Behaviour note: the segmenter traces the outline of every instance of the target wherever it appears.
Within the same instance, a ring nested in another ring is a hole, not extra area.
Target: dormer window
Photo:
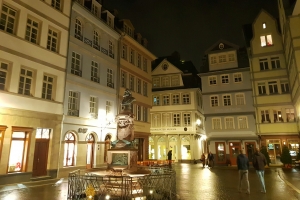
[[[107,20],[108,25],[111,26],[112,25],[112,21],[111,17],[108,17]]]
[[[266,30],[266,23],[264,23],[262,25],[264,30],[265,28]]]
[[[273,35],[263,35],[265,36],[260,36],[261,44],[262,47],[267,46],[272,46],[273,45],[272,36]]]

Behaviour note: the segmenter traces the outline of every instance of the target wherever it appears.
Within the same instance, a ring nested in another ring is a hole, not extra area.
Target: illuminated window
[[[272,46],[273,45],[272,36],[273,35],[263,35],[265,36],[260,36],[261,44],[262,47],[267,46]]]
[[[99,68],[99,64],[97,62],[93,61],[91,61],[91,81],[98,83],[100,82],[99,73],[100,69]]]
[[[221,123],[221,119],[219,118],[212,118],[212,129],[217,130],[222,129]]]
[[[9,158],[8,171],[9,172],[24,172],[25,170],[27,154],[28,154],[28,147],[29,143],[28,141],[29,133],[25,131],[13,131],[12,135]]]
[[[283,122],[282,114],[280,110],[273,110],[274,123],[275,122]]]
[[[52,100],[53,88],[54,82],[54,78],[50,76],[46,75],[44,75],[43,82],[42,94],[42,98],[45,99]]]
[[[238,122],[238,128],[241,129],[247,129],[248,128],[248,124],[247,117],[246,116],[242,116],[237,118]]]
[[[183,113],[183,116],[184,126],[191,126],[191,114],[189,113]]]
[[[113,74],[113,70],[108,68],[107,71],[107,86],[113,88],[114,88]]]
[[[266,23],[264,23],[262,25],[264,30],[265,28],[266,30]]]
[[[286,112],[287,122],[294,122],[295,120],[295,116],[294,109],[286,109]]]
[[[171,125],[171,114],[169,113],[163,113],[162,116],[162,126],[165,127],[170,127]]]
[[[182,104],[190,104],[190,94],[182,94]]]
[[[178,94],[173,94],[172,97],[172,104],[175,105],[179,105],[180,103],[180,95]]]
[[[217,77],[216,76],[212,76],[210,77],[209,78],[209,85],[216,85],[217,83]]]
[[[215,147],[216,145],[216,159],[218,162],[222,162],[225,163],[226,161],[226,154],[225,143],[221,142],[223,143],[216,142]]]
[[[14,34],[15,32],[16,21],[17,15],[17,11],[4,4],[3,3],[2,8],[1,17],[0,30],[3,30],[9,33]]]
[[[73,133],[67,133],[65,137],[64,143],[65,141],[64,148],[64,155],[63,166],[74,166],[75,164],[75,137]]]
[[[137,83],[136,87],[137,93],[141,94],[142,90],[141,92],[141,79],[137,79]]]
[[[147,90],[148,92],[148,90],[147,86],[148,88],[147,84],[148,85],[147,83],[143,81],[143,96],[147,96],[148,94]]]
[[[173,126],[180,126],[180,114],[178,113],[174,113],[173,116]]]
[[[232,117],[225,117],[225,129],[234,129],[234,118]]]
[[[18,93],[21,94],[30,96],[32,94],[32,90],[31,92],[33,85],[32,86],[33,78],[33,71],[23,68],[22,67],[19,82],[19,86]]]
[[[36,131],[36,139],[50,139],[50,135],[51,129],[49,129],[37,128]]]
[[[57,31],[50,29],[48,31],[47,45],[47,49],[48,49],[54,52],[58,52],[58,45],[59,39],[59,35],[58,31]]]
[[[89,112],[92,118],[97,119],[97,112],[98,110],[97,105],[97,101],[98,101],[97,97],[90,96],[89,107],[90,107],[89,110],[90,110]]]
[[[39,24],[38,22],[33,20],[33,19],[28,18],[27,20],[26,31],[25,39],[35,44],[39,43],[38,42],[39,32]]]
[[[8,68],[8,64],[3,62],[0,62],[0,90],[5,90],[7,89],[8,73],[9,73]]]
[[[81,68],[81,55],[75,52],[72,52],[71,68],[71,73],[73,74],[81,77],[82,73]]]
[[[157,106],[161,105],[160,104],[159,96],[153,96],[153,105]]]
[[[51,2],[51,6],[56,9],[59,10],[61,10],[61,0],[52,0]]]
[[[109,115],[112,114],[112,102],[110,101],[106,101],[106,117],[107,119],[111,116]]]
[[[210,97],[211,107],[215,107],[219,106],[218,101],[218,96],[212,96]]]
[[[231,100],[231,95],[223,95],[223,105],[226,106],[231,106],[232,105]]]
[[[126,88],[127,86],[127,73],[123,71],[121,71],[121,87],[122,87]]]
[[[68,115],[71,116],[77,116],[78,118],[79,114],[79,92],[69,91],[68,104]]]

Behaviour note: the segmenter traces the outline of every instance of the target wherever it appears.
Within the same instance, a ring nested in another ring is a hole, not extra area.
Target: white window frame
[[[210,106],[213,107],[218,107],[219,105],[219,96],[215,95],[211,96],[210,97]]]
[[[78,75],[76,76],[80,76],[82,75],[81,66],[81,55],[73,51],[72,53],[71,68],[71,74]]]
[[[222,94],[223,106],[232,106],[231,94],[224,94],[223,96]]]
[[[171,86],[176,86],[180,85],[179,82],[179,75],[173,75],[175,76],[171,76]]]
[[[152,82],[154,88],[159,87],[160,87],[160,78],[158,77],[153,77]]]
[[[260,113],[261,123],[270,123],[271,122],[270,117],[270,115],[269,110],[261,110]]]
[[[54,52],[58,52],[59,51],[58,46],[59,48],[59,32],[51,28],[48,29],[47,45],[47,49]]]
[[[219,60],[219,63],[226,63],[227,61],[226,57],[228,57],[224,54],[218,56]]]
[[[162,113],[162,127],[171,127],[171,113]]]
[[[248,129],[248,120],[247,116],[239,116],[237,117],[238,123],[238,129]]]
[[[225,129],[235,129],[234,120],[234,118],[232,117],[225,117],[224,119],[225,125]]]
[[[245,94],[243,93],[236,93],[235,96],[236,105],[245,105],[246,104],[245,101]]]
[[[0,90],[2,90],[6,91],[8,87],[8,83],[9,75],[10,74],[9,71],[9,64],[4,62],[0,61],[0,81],[1,79],[0,86]]]
[[[224,74],[222,75],[221,76],[221,83],[224,84],[229,84],[229,75],[228,74]]]
[[[44,99],[53,100],[53,94],[55,90],[54,85],[54,79],[55,81],[54,77],[46,74],[44,74],[43,83],[42,94],[42,98]]]
[[[72,116],[80,117],[79,116],[79,111],[80,97],[80,93],[75,91],[69,91],[68,102],[68,111],[67,115]]]
[[[222,128],[221,118],[212,118],[212,129],[215,130],[221,130]]]
[[[160,97],[158,94],[156,97],[156,95],[152,97],[153,101],[153,106],[159,106],[160,104]]]
[[[212,65],[217,64],[217,57],[215,56],[211,56],[210,59],[210,64]]]
[[[180,117],[180,113],[174,113],[172,114],[173,118],[173,124],[171,124],[175,127],[177,127],[181,126],[181,122],[180,124],[181,120]]]
[[[258,91],[258,95],[266,95],[267,94],[266,89],[266,87],[265,82],[259,82],[257,83]]]
[[[109,68],[107,68],[107,86],[112,87],[110,88],[114,88],[114,83],[113,74],[113,70]]]
[[[24,95],[31,96],[33,94],[34,74],[35,72],[33,70],[25,68],[21,68],[20,74],[19,81],[18,93]]]
[[[241,83],[243,80],[242,73],[235,73],[233,74],[234,82],[235,83]]]
[[[292,108],[287,108],[285,109],[286,117],[286,121],[289,122],[295,122],[296,119],[295,116],[296,118],[295,114],[295,110]]]
[[[152,115],[151,126],[154,127],[161,127],[161,114],[157,113],[153,114]]]
[[[263,58],[259,59],[259,61],[260,71],[269,70],[269,63],[267,58]]]
[[[91,62],[91,81],[99,83],[100,82],[99,73],[100,69],[99,71],[99,66],[98,62],[92,61]]]
[[[162,77],[161,80],[162,78],[161,83],[162,87],[169,87],[170,85],[170,77]]]
[[[268,35],[264,35],[260,36],[261,46],[261,47],[272,46],[273,45],[273,41],[272,36],[271,34],[266,34]]]
[[[129,77],[129,90],[134,91],[135,91],[135,77],[134,76],[130,74]]]
[[[278,86],[278,82],[276,81],[269,81],[268,84],[269,94],[278,94],[279,93]]]
[[[280,66],[280,61],[279,57],[271,57],[271,68],[274,69],[279,69],[281,65]]]
[[[281,88],[280,86],[281,90],[281,93],[289,93],[290,89],[289,90],[289,85],[288,80],[280,80],[280,84]]]
[[[27,18],[26,24],[26,28],[25,39],[26,40],[30,42],[35,44],[39,44],[40,25],[40,24],[41,23],[36,20],[32,18]]]
[[[170,95],[168,94],[164,94],[163,97],[163,105],[170,105]]]
[[[123,44],[122,47],[122,58],[126,60],[127,60],[127,56],[128,58],[127,53],[127,49],[128,49],[127,45]]]
[[[189,93],[183,93],[182,96],[182,104],[191,104],[191,100],[190,95]]]
[[[191,126],[191,113],[183,113],[183,125],[186,126]]]
[[[97,119],[97,113],[98,109],[97,106],[98,98],[93,96],[90,96],[89,105],[90,110],[89,112],[92,118]]]
[[[4,21],[1,22],[4,22],[4,26],[3,29],[1,28],[3,30],[8,33],[13,34],[15,34],[16,27],[16,23],[18,14],[18,11],[5,4],[3,2],[1,10],[1,13],[0,11],[2,18],[0,19]],[[4,12],[3,10],[4,8],[7,9],[7,12]]]
[[[172,94],[172,105],[180,105],[180,94]]]
[[[209,78],[208,76],[209,85],[217,85],[217,76],[210,76]]]

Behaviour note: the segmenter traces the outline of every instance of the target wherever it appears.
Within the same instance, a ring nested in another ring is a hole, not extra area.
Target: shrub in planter
[[[284,165],[285,167],[287,164],[290,165],[292,164],[292,158],[290,154],[290,152],[287,146],[285,144],[282,148],[282,153],[280,159],[280,160]]]
[[[271,162],[269,154],[266,146],[262,146],[260,150],[260,151],[265,157],[267,161],[267,165],[269,166]]]

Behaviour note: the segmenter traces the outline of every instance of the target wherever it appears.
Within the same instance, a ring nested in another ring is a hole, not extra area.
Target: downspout
[[[66,96],[66,85],[68,69],[68,58],[70,43],[71,24],[71,17],[72,13],[73,1],[71,1],[69,17],[69,27],[67,39],[68,45],[67,43],[66,58],[66,63],[65,74],[64,89],[63,104],[63,108],[61,126],[61,130],[59,144],[58,162],[57,165],[57,179],[58,177],[59,172],[60,168],[60,165],[61,155],[64,155],[61,153],[62,145],[62,139],[63,131],[65,116],[64,112]]]

